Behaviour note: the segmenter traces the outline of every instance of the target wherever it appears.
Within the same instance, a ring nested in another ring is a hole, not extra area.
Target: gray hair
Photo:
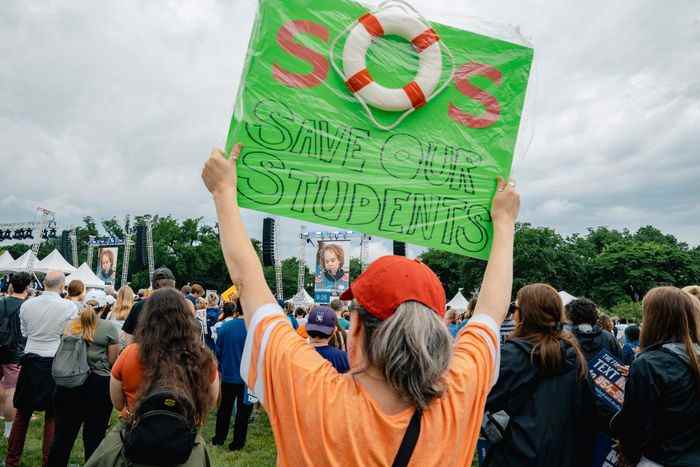
[[[379,320],[360,307],[356,307],[364,328],[364,350],[369,363],[382,372],[386,380],[402,398],[423,409],[434,399],[441,396],[444,388],[443,376],[449,364],[452,352],[452,339],[447,328],[435,312],[420,303],[411,301],[401,304],[393,315],[384,321]]]
[[[64,285],[65,281],[65,277],[63,273],[56,271],[49,271],[46,275],[43,282],[45,289],[51,291],[61,291]]]

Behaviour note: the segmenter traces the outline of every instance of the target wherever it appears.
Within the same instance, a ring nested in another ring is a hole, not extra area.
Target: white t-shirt
[[[20,309],[20,320],[22,336],[28,337],[24,353],[32,353],[44,357],[54,357],[59,345],[66,323],[76,315],[76,306],[71,302],[60,297],[59,293],[51,292],[43,292],[40,296],[32,298],[24,302]]]

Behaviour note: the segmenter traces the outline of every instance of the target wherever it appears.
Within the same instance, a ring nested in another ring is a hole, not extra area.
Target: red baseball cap
[[[351,285],[340,297],[341,301],[355,299],[371,314],[382,321],[389,318],[400,304],[410,301],[416,301],[431,309],[441,317],[444,315],[446,300],[444,289],[438,277],[429,267],[417,260],[411,260],[402,256],[384,256],[373,262]]]

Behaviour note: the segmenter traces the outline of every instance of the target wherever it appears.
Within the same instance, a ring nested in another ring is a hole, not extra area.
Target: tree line
[[[639,302],[648,290],[658,285],[682,286],[700,283],[700,246],[692,247],[652,226],[643,227],[635,232],[598,227],[589,229],[586,233],[562,236],[553,229],[521,223],[516,226],[514,263],[514,293],[525,284],[543,281],[577,296],[586,296],[614,314],[639,319]],[[202,218],[176,219],[171,216],[152,216],[155,265],[171,267],[179,283],[198,282],[208,289],[224,290],[231,285],[220,248],[217,227],[204,223]],[[486,262],[438,250],[427,250],[419,258],[437,273],[444,284],[448,299],[461,288],[467,297],[476,292],[483,275]],[[85,217],[82,225],[77,228],[78,256],[81,263],[86,260],[88,237],[100,235],[96,219]],[[298,260],[292,257],[282,260],[284,297],[289,298],[297,292]],[[132,248],[129,264],[129,283],[135,290],[149,286],[146,266],[138,264],[136,254]],[[125,228],[115,217],[101,222],[103,234],[123,238]],[[16,258],[30,247],[22,243],[0,248],[9,251]],[[40,259],[56,247],[60,239],[45,241],[39,251]],[[305,265],[304,288],[313,295],[313,275]],[[350,270],[351,281],[361,272],[359,258],[352,258]],[[265,267],[265,275],[271,287],[275,289],[275,268]],[[123,252],[120,246],[117,282],[121,279],[121,260]],[[261,254],[260,240],[252,239],[254,247]],[[144,217],[135,217],[134,222],[141,222]],[[93,263],[97,262],[97,251],[94,252]]]

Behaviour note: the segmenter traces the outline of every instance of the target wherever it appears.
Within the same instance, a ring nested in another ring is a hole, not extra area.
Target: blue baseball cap
[[[332,335],[335,329],[336,329],[337,319],[336,313],[330,308],[326,306],[317,306],[312,309],[307,319],[306,330],[309,331],[316,331],[328,336]]]

